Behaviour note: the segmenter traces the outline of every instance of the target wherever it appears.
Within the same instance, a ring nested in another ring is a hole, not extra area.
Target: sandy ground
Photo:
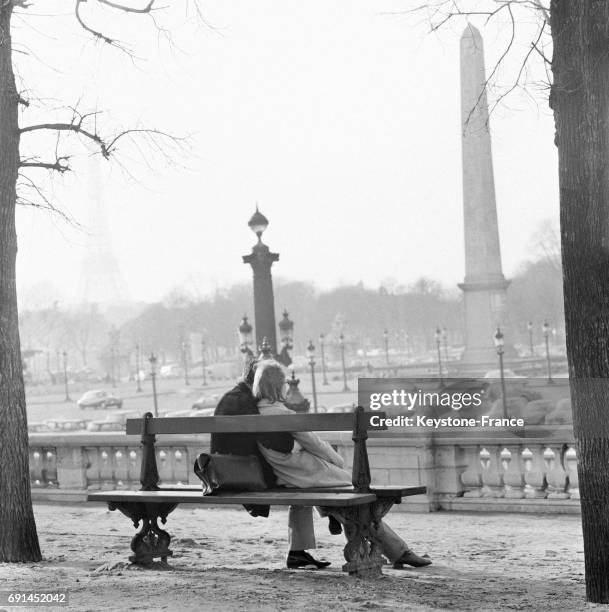
[[[318,554],[333,563],[324,571],[292,571],[285,569],[286,509],[273,508],[269,519],[253,518],[241,509],[179,508],[170,516],[166,528],[173,536],[170,568],[143,569],[126,564],[133,527],[127,518],[100,505],[36,504],[35,509],[44,562],[37,564],[14,565],[0,564],[0,590],[68,590],[71,610],[253,610],[550,610],[584,610],[583,551],[579,517],[472,513],[390,514],[388,522],[405,537],[415,551],[432,555],[434,565],[419,569],[394,570],[386,567],[382,579],[365,581],[349,577],[341,571],[343,537],[329,535],[326,520],[317,518]]]

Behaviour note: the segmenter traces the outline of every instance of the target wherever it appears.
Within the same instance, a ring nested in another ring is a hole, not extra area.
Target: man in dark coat
[[[218,416],[258,415],[259,413],[256,400],[251,392],[257,360],[253,356],[246,359],[242,379],[235,387],[223,395],[213,415]],[[260,452],[257,442],[257,434],[239,433],[211,433],[211,453],[230,454],[248,456],[254,455],[258,458],[262,466],[264,476],[267,487],[272,488],[276,486],[276,478],[272,469]],[[263,505],[249,505],[245,507],[252,516],[260,516],[269,517],[269,506]]]

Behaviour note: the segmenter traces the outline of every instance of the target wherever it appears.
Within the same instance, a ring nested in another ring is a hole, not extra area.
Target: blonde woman
[[[345,470],[342,457],[326,442],[310,431],[290,433],[267,433],[259,436],[258,445],[263,456],[273,469],[279,485],[295,488],[351,486],[351,474]],[[289,507],[289,550],[286,565],[292,569],[326,567],[330,563],[316,560],[306,551],[316,547],[311,507]],[[285,373],[281,364],[271,360],[264,360],[258,364],[252,390],[258,401],[258,410],[261,415],[294,414],[284,405]],[[382,546],[382,553],[398,568],[406,564],[417,567],[431,564],[430,558],[417,556],[393,530],[381,520],[376,534]],[[340,528],[336,529],[337,521],[333,518],[329,528],[332,533],[340,533]]]

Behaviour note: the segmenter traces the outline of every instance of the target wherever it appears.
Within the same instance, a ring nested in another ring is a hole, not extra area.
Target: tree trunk
[[[550,103],[554,111],[559,162],[560,203],[566,332],[574,426],[578,452],[587,595],[588,601],[609,603],[609,236],[609,3],[589,0],[551,0],[551,22],[554,51],[552,70],[554,77]]]
[[[28,464],[29,449],[23,376],[18,325],[15,264],[17,249],[15,222],[16,184],[19,161],[18,101],[12,65],[10,27],[13,2],[1,2],[0,7],[0,527],[0,562],[40,561],[41,557],[32,507]]]

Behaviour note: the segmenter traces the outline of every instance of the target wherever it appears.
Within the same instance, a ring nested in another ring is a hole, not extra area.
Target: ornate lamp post
[[[502,395],[503,414],[504,418],[508,418],[507,402],[505,382],[503,357],[504,353],[504,335],[498,327],[494,337],[494,341],[498,357],[499,357],[500,376]]]
[[[240,350],[245,356],[253,356],[253,353],[250,347],[252,346],[253,342],[253,334],[252,336],[253,329],[251,325],[248,321],[248,317],[244,313],[244,315],[239,326]]]
[[[276,328],[275,319],[273,285],[271,271],[272,264],[279,260],[279,254],[271,252],[269,248],[261,240],[261,236],[268,226],[268,219],[258,211],[256,206],[256,211],[249,221],[248,226],[256,234],[258,241],[249,255],[243,256],[243,262],[251,265],[253,272],[253,279],[255,322],[256,346],[261,346],[264,338],[266,337],[272,354],[277,355]]]
[[[188,364],[188,360],[189,344],[187,341],[183,341],[181,346],[182,348],[182,357],[184,372],[184,384],[189,387]]]
[[[69,395],[68,381],[67,370],[67,352],[64,350],[62,354],[63,358],[63,368],[64,376],[65,398],[64,402],[70,402],[72,401]]]
[[[527,325],[527,329],[529,337],[530,356],[534,356],[533,335],[533,325],[532,321],[528,321]]]
[[[442,387],[444,383],[443,379],[442,364],[441,349],[441,345],[442,333],[439,327],[435,330],[435,338],[437,346],[438,366],[438,375],[440,384]]]
[[[277,360],[287,367],[293,363],[288,351],[293,349],[293,333],[294,323],[289,318],[288,310],[284,310],[282,319],[279,324],[280,336],[280,340],[283,348],[277,358]]]
[[[111,373],[112,387],[116,389],[115,367],[115,359],[116,361],[115,348],[113,344],[112,343],[110,350],[111,369]]]
[[[142,392],[140,377],[140,347],[139,343],[136,343],[135,348],[135,357],[136,365],[135,363],[136,371],[136,381],[137,385],[136,392]]]
[[[259,359],[272,359],[273,355],[272,350],[267,338],[264,336],[262,343],[259,347]]]
[[[339,337],[339,345],[341,354],[341,358],[343,378],[343,392],[349,392],[350,390],[347,383],[347,379],[345,361],[345,348],[344,335],[342,332]]]
[[[549,347],[549,342],[550,326],[547,321],[544,321],[542,328],[545,342],[545,346],[547,367],[547,384],[554,384],[551,373],[551,363]]]
[[[323,378],[322,381],[322,385],[326,386],[329,384],[327,378],[326,370],[325,355],[325,349],[324,351],[325,346],[324,342],[325,338],[323,332],[319,337],[321,356],[322,374]]]
[[[204,338],[202,336],[201,345],[201,349],[202,371],[202,385],[205,386],[207,385],[206,378],[206,364],[205,353],[206,349],[205,342]]]
[[[154,416],[158,418],[158,405],[156,383],[156,369],[157,359],[153,352],[151,353],[149,358],[150,368],[150,373],[152,384],[153,395],[154,407]]]
[[[389,365],[389,344],[388,337],[389,339],[389,334],[387,329],[383,330],[384,345],[386,361],[386,364]]]
[[[286,406],[292,410],[299,413],[308,413],[310,408],[310,403],[308,399],[304,398],[298,387],[299,381],[295,376],[294,370],[292,368],[292,376],[287,381],[289,388],[286,394]]]
[[[311,371],[312,390],[313,396],[314,412],[317,413],[318,409],[315,374],[315,348],[311,339],[307,348],[307,354]]]

